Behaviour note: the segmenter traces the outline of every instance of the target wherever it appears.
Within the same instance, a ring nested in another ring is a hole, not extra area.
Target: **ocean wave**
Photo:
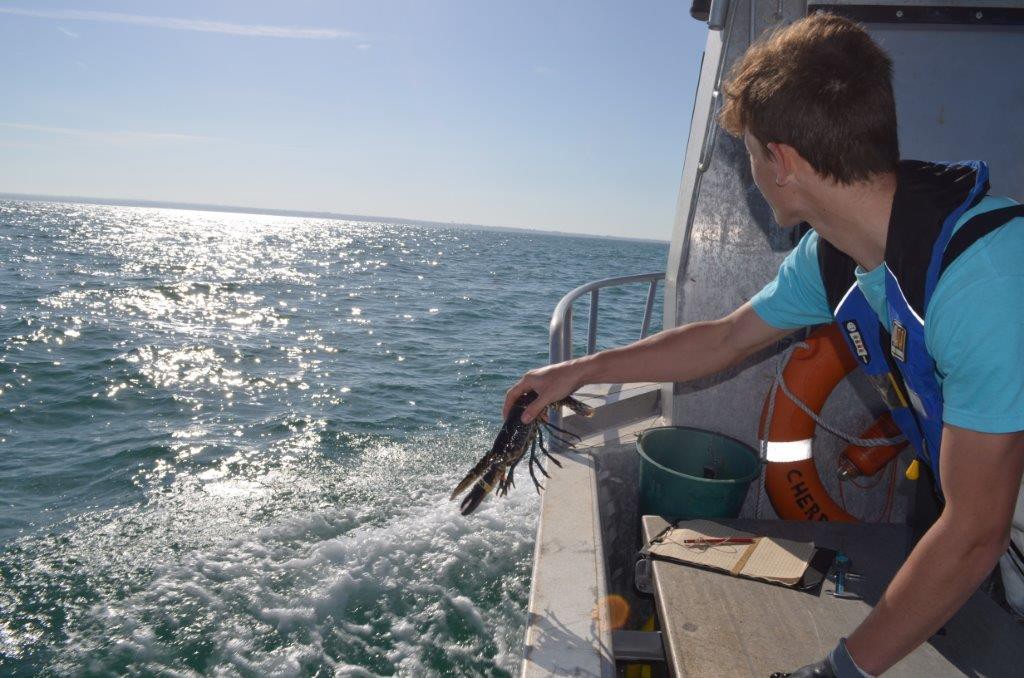
[[[447,493],[494,440],[505,391],[523,371],[547,361],[549,314],[563,293],[585,281],[663,267],[664,245],[415,225],[146,208],[2,201],[0,210],[0,380],[0,673],[208,675],[512,675],[520,661],[538,502],[528,483],[503,499],[489,498],[470,518],[461,517]],[[602,294],[599,346],[635,339],[646,289]],[[588,307],[582,299],[575,311],[581,337]]]

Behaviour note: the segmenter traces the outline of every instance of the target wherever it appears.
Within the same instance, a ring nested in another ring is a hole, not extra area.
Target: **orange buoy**
[[[774,394],[775,402],[771,405],[772,393],[766,399],[761,418],[761,429],[766,457],[765,478],[766,492],[778,516],[786,520],[825,520],[837,522],[858,522],[857,518],[840,507],[830,496],[822,483],[813,459],[812,442],[816,426],[815,421],[779,388]],[[803,344],[793,351],[782,373],[782,378],[791,393],[815,413],[819,414],[833,389],[858,365],[834,323],[813,331]],[[904,446],[900,444],[869,449],[851,444],[842,455],[857,473],[848,470],[848,475],[871,475],[891,460]],[[894,436],[899,433],[889,415],[885,414],[863,433],[862,437]]]

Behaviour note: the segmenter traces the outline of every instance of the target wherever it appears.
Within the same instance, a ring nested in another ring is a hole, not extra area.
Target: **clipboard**
[[[801,542],[751,534],[707,520],[690,520],[676,522],[654,537],[640,552],[641,556],[755,580],[771,584],[817,594],[836,555],[836,550],[816,547],[812,542]],[[717,542],[724,538],[747,539],[752,543],[734,544]]]

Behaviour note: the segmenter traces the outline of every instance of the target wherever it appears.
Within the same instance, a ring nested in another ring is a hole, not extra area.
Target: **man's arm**
[[[1008,546],[1009,532],[1024,467],[1024,431],[1005,434],[987,434],[947,425],[943,429],[940,468],[946,502],[942,515],[916,546],[872,612],[847,640],[848,651],[859,667],[870,674],[877,675],[888,669],[935,633],[967,600],[991,571]]]
[[[523,418],[528,422],[548,405],[587,384],[600,383],[624,383],[638,381],[673,382],[686,381],[715,373],[740,361],[758,350],[778,341],[794,330],[774,328],[761,319],[748,302],[729,315],[718,320],[694,323],[667,330],[629,345],[530,371],[507,391],[503,413],[506,417],[518,395],[532,389],[540,396],[525,410]]]

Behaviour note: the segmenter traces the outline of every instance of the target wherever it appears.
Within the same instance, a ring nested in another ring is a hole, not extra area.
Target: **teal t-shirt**
[[[925,311],[925,344],[936,365],[936,375],[944,396],[943,422],[986,433],[1003,433],[1024,430],[1024,218],[1018,218],[978,241],[956,259],[942,275]],[[818,234],[810,230],[781,264],[777,277],[750,300],[754,309],[763,320],[774,327],[787,329],[831,322],[834,318],[828,305],[817,259]],[[886,327],[890,326],[885,301],[883,266],[871,270],[856,269],[857,284]],[[956,229],[977,213],[1015,204],[1011,199],[989,196],[961,217]]]

